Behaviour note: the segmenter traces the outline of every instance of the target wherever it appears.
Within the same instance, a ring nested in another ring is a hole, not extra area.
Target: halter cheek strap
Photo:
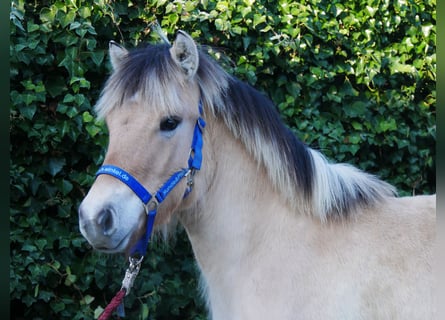
[[[119,167],[112,165],[103,165],[97,171],[96,176],[103,174],[111,175],[127,185],[138,197],[142,202],[147,215],[146,231],[144,235],[136,244],[131,251],[131,255],[138,254],[142,256],[145,254],[152,231],[158,207],[165,199],[168,195],[178,184],[184,177],[187,177],[187,188],[184,194],[184,199],[192,191],[193,185],[193,177],[196,171],[201,169],[202,157],[203,139],[202,134],[205,126],[205,122],[202,118],[202,104],[200,100],[199,105],[200,116],[195,125],[192,143],[188,163],[188,167],[174,173],[161,187],[154,196],[135,178],[131,174]]]

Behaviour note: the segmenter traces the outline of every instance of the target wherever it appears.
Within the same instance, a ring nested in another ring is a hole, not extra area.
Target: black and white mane
[[[323,221],[331,218],[346,217],[358,207],[366,207],[381,201],[386,197],[395,195],[395,188],[371,175],[363,172],[347,164],[333,164],[328,162],[322,154],[310,148],[302,142],[286,127],[272,102],[257,90],[227,73],[210,57],[200,50],[197,77],[204,106],[204,114],[221,118],[236,138],[241,140],[251,155],[265,167],[274,186],[295,210],[303,211],[318,217]],[[96,106],[96,111],[100,117],[104,117],[111,109],[122,106],[126,100],[132,99],[136,96],[144,101],[151,101],[146,105],[166,108],[173,113],[175,106],[180,105],[181,98],[170,90],[172,82],[181,85],[184,80],[178,66],[171,58],[168,45],[148,45],[131,51],[120,66],[110,77]]]

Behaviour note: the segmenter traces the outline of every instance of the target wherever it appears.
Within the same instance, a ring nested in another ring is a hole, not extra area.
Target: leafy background
[[[108,256],[92,251],[80,234],[77,223],[77,207],[93,181],[95,171],[102,161],[107,140],[107,131],[103,124],[96,121],[92,109],[110,69],[107,54],[108,42],[113,39],[130,48],[146,42],[159,41],[148,25],[156,19],[171,39],[178,28],[187,31],[200,43],[211,46],[211,54],[231,73],[257,87],[273,99],[286,122],[302,140],[337,162],[349,162],[396,185],[401,195],[435,193],[436,89],[436,0],[358,0],[198,1],[44,0],[36,1],[12,0],[10,16],[10,278],[11,319],[75,319],[96,318],[120,286],[126,264],[121,256]],[[189,243],[180,229],[175,238],[166,244],[159,240],[153,242],[132,292],[125,300],[127,317],[131,319],[206,319],[204,304],[200,296],[198,275]]]

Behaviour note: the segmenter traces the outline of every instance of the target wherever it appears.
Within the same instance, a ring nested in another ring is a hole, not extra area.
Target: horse
[[[399,197],[393,186],[349,164],[335,163],[298,139],[284,123],[274,105],[265,95],[228,73],[184,31],[178,31],[173,43],[152,44],[130,50],[110,41],[109,52],[112,71],[95,106],[97,118],[104,119],[109,131],[109,142],[102,167],[79,208],[79,227],[82,234],[95,250],[130,255],[138,243],[148,241],[147,221],[158,230],[175,219],[183,226],[191,243],[202,280],[203,293],[210,319],[433,319],[435,314],[432,266],[435,235],[435,195]]]

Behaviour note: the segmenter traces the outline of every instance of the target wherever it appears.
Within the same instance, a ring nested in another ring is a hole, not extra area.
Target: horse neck
[[[196,176],[194,193],[198,198],[195,208],[183,212],[180,219],[188,234],[197,260],[209,289],[223,290],[224,286],[229,286],[228,278],[241,271],[240,266],[245,266],[255,261],[258,256],[264,256],[269,238],[281,231],[290,220],[308,218],[290,211],[285,200],[272,186],[264,167],[260,166],[246,150],[242,143],[229,132],[223,124],[209,122],[206,128],[205,138],[204,161],[202,169]],[[228,288],[226,292],[232,290]]]

